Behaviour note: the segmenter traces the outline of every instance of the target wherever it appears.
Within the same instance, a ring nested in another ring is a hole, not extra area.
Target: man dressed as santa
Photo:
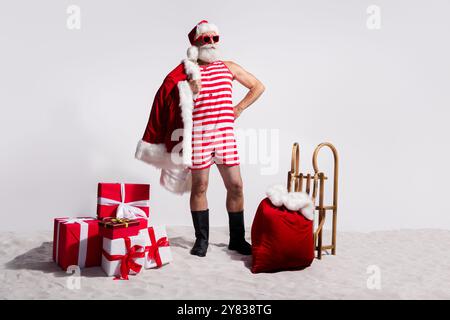
[[[178,194],[190,191],[190,205],[196,240],[190,254],[203,257],[207,253],[209,234],[209,212],[206,192],[208,187],[209,171],[212,164],[216,164],[227,190],[226,207],[229,217],[230,238],[228,248],[245,255],[251,255],[251,245],[244,239],[243,184],[240,172],[240,162],[234,132],[234,120],[261,95],[265,89],[262,83],[251,74],[234,62],[221,60],[219,48],[220,36],[217,26],[203,19],[187,34],[191,45],[187,51],[187,57],[173,70],[165,78],[155,97],[147,126],[142,139],[137,145],[136,158],[161,169],[160,183],[167,189]],[[250,90],[238,104],[232,105],[232,83],[234,79]]]

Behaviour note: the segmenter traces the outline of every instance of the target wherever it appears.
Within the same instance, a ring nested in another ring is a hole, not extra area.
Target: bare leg
[[[209,177],[209,168],[198,170],[192,170],[192,184],[190,200],[191,213],[195,231],[196,242],[190,252],[193,255],[204,257],[206,254],[208,246],[209,234],[209,212],[206,194]]]
[[[226,205],[229,218],[230,241],[227,249],[235,250],[244,255],[249,255],[252,253],[250,244],[245,239],[244,215],[243,208],[244,203],[243,194],[243,185],[239,165],[233,166],[228,166],[221,164],[217,164],[220,173],[224,182],[227,192]]]
[[[196,211],[205,210],[208,208],[206,193],[208,185],[209,177],[209,168],[205,168],[207,169],[193,170],[191,171],[192,175],[192,185],[190,197],[190,207],[192,211]]]
[[[223,164],[217,164],[220,173],[225,185],[227,192],[226,203],[226,207],[228,212],[235,212],[242,211],[244,205],[243,188],[243,184],[240,171],[240,165],[231,166],[227,166]]]

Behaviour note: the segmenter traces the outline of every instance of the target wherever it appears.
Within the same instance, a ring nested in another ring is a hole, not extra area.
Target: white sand
[[[227,228],[215,228],[210,232],[211,244],[206,258],[191,256],[189,252],[193,239],[193,229],[189,227],[168,227],[168,233],[173,252],[174,261],[160,269],[147,270],[127,281],[115,281],[105,276],[99,267],[83,269],[79,289],[69,289],[67,285],[68,275],[57,267],[51,260],[52,244],[52,232],[22,234],[10,233],[0,234],[0,298],[7,299],[25,298],[56,299],[262,299],[450,299],[450,231],[438,230],[407,230],[367,233],[349,233],[341,232],[338,236],[338,254],[334,256],[324,256],[321,261],[315,260],[310,268],[300,271],[281,272],[273,274],[252,274],[249,269],[251,258],[232,253],[227,250]],[[379,266],[381,273],[381,290],[367,289],[367,267],[371,265]]]

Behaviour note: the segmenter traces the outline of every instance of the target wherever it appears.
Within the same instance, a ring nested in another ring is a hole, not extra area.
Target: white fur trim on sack
[[[311,199],[307,193],[303,192],[288,192],[286,186],[280,185],[273,185],[266,190],[266,194],[272,203],[274,205],[278,207],[284,205],[288,210],[295,211],[301,211],[304,217],[310,220],[313,220],[314,209],[314,205]]]

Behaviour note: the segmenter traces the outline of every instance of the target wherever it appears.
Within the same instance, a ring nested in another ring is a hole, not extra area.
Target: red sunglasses
[[[216,43],[218,43],[220,39],[219,35],[209,36],[211,35],[202,35],[197,39],[201,40],[202,44],[209,44],[213,42]]]

